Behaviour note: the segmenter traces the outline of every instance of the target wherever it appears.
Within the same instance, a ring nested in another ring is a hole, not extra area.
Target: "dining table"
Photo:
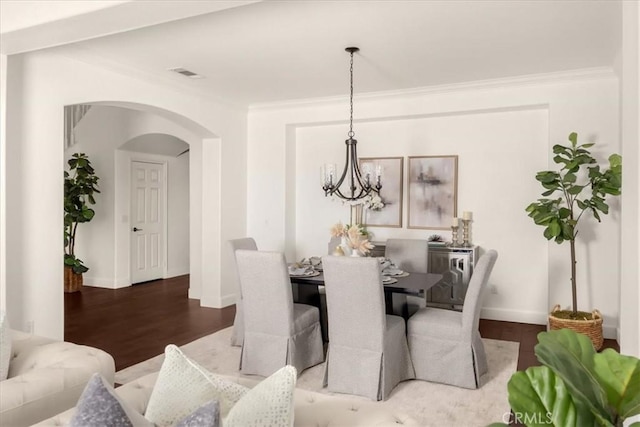
[[[412,272],[403,274],[396,276],[382,276],[385,277],[391,277],[396,280],[391,283],[383,283],[383,289],[385,297],[385,306],[387,314],[394,314],[393,303],[393,294],[417,295],[425,297],[426,292],[443,278],[443,274],[429,273],[422,273]],[[326,307],[321,296],[320,287],[325,285],[323,271],[317,271],[310,275],[290,275],[290,280],[294,288],[294,296],[295,302],[312,305],[319,307],[324,340],[328,341],[326,313]],[[402,315],[406,320],[409,316],[405,306]]]

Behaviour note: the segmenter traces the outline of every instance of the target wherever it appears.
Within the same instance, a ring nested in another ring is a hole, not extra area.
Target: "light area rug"
[[[482,377],[482,387],[476,391],[440,384],[417,380],[406,381],[399,384],[394,390],[388,400],[378,404],[389,405],[410,415],[425,426],[483,426],[503,420],[503,415],[510,412],[507,396],[507,383],[517,367],[519,343],[487,339],[483,339],[488,360],[489,372]],[[185,354],[212,372],[232,376],[245,376],[239,373],[240,347],[230,346],[231,328],[227,328],[180,347]],[[361,397],[328,392],[322,385],[324,363],[302,372],[297,381],[297,387],[308,390],[352,399],[367,400]],[[117,372],[115,378],[116,383],[123,384],[159,370],[164,359],[164,355],[160,355]],[[262,377],[246,376],[248,378],[260,379]]]

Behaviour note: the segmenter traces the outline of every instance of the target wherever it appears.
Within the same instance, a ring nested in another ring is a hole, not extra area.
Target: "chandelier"
[[[356,145],[358,140],[354,139],[353,124],[353,57],[354,53],[359,51],[359,47],[347,47],[345,50],[350,53],[350,116],[348,138],[345,142],[346,146],[346,160],[344,168],[341,175],[336,182],[336,168],[334,164],[325,164],[322,169],[322,187],[326,196],[332,195],[344,200],[354,202],[361,200],[367,196],[372,192],[378,193],[382,187],[381,180],[381,168],[379,167],[374,171],[371,164],[365,164],[361,170],[358,161]],[[346,188],[341,189],[344,183]]]

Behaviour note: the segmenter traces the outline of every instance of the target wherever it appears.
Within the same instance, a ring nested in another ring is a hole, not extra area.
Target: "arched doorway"
[[[83,105],[91,106],[74,128],[75,145],[65,149],[65,159],[71,153],[79,150],[93,156],[92,161],[103,176],[101,183],[102,208],[97,213],[96,220],[89,223],[83,232],[86,236],[86,247],[93,246],[86,258],[97,263],[96,272],[88,277],[87,284],[111,288],[127,286],[137,281],[132,268],[133,249],[131,245],[131,201],[132,162],[144,162],[164,165],[164,170],[171,170],[173,177],[177,172],[182,182],[187,181],[189,197],[176,200],[166,200],[165,211],[173,210],[172,218],[179,213],[184,218],[165,224],[166,240],[172,235],[187,235],[187,239],[178,239],[177,245],[171,245],[175,253],[170,253],[168,240],[163,247],[166,251],[162,273],[163,277],[187,273],[191,275],[189,297],[201,300],[201,305],[214,306],[216,302],[206,296],[217,294],[215,289],[202,290],[203,278],[208,275],[202,268],[202,259],[205,253],[211,253],[211,246],[220,246],[202,238],[203,230],[216,226],[203,221],[203,210],[218,210],[219,200],[208,199],[206,205],[200,196],[209,183],[204,181],[202,164],[204,155],[219,157],[219,138],[188,119],[154,107],[137,104],[112,102],[97,102]],[[219,282],[213,275],[205,279],[209,285]],[[175,187],[171,196],[185,194]],[[176,183],[168,179],[166,191],[169,195],[169,187]],[[183,260],[178,259],[175,254],[183,255]],[[186,245],[186,251],[178,248]],[[212,171],[208,170],[208,180]]]

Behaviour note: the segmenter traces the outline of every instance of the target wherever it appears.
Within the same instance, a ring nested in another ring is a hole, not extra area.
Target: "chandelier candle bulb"
[[[326,164],[321,167],[321,182],[323,186],[326,185],[333,185],[336,167],[335,164]]]
[[[452,221],[452,227],[458,227],[459,225],[459,219],[456,217],[454,217]]]

